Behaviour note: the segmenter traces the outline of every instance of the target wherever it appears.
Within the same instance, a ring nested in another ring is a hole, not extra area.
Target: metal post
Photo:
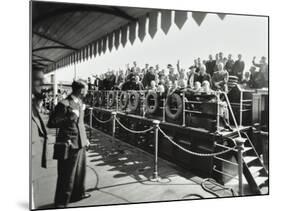
[[[243,91],[241,91],[240,96],[240,112],[239,119],[240,117],[239,121],[239,125],[241,128],[242,124],[242,113],[243,105],[242,107],[243,103]]]
[[[92,122],[93,108],[91,107],[89,108],[90,112],[89,124],[90,128],[90,137],[92,137]]]
[[[186,126],[185,119],[185,94],[183,91],[182,95],[183,107],[183,113],[182,122],[183,120],[182,125],[184,128]]]
[[[234,114],[230,103],[228,97],[226,93],[224,93],[224,94],[227,104],[228,107],[234,122],[236,128],[239,136],[241,138],[240,128],[239,130],[239,128]]]
[[[106,103],[106,109],[109,109],[109,104],[108,106],[109,102],[106,100],[108,100],[108,96],[109,92],[107,91],[105,91],[105,95]]]
[[[116,92],[116,97],[115,101],[116,105],[116,111],[118,111],[118,89]]]
[[[141,116],[145,117],[145,113],[146,115],[145,110],[145,102],[144,104],[145,96],[145,92],[143,96],[142,95],[143,101],[142,103],[143,115]]]
[[[116,118],[117,112],[114,111],[110,114],[112,114],[112,133],[113,141],[115,141],[115,133],[116,127],[115,129],[116,125]]]
[[[57,96],[58,87],[56,75],[56,69],[51,76],[51,82],[53,86],[53,100],[54,98],[53,104],[54,104],[53,106],[57,105],[57,99],[58,101]]]
[[[219,128],[220,124],[219,125],[220,116],[219,112],[220,106],[219,102],[220,104],[220,93],[216,93],[217,101],[217,118],[216,116],[217,120],[216,131],[219,132]]]
[[[163,103],[162,110],[163,108],[162,114],[163,112],[162,121],[165,122],[165,114],[166,102],[166,98],[167,97],[163,98]]]
[[[243,196],[243,158],[244,144],[246,140],[243,138],[239,137],[235,139],[235,140],[237,147],[236,147],[238,151],[238,173],[239,189],[239,196]]]
[[[155,146],[154,150],[155,148],[154,163],[154,167],[153,178],[151,178],[155,181],[158,181],[159,177],[158,179],[158,135],[159,127],[158,129],[160,121],[159,120],[155,120],[153,121],[154,129],[154,133],[155,137],[154,135],[155,141]]]
[[[77,72],[76,67],[76,63],[74,61],[74,80],[78,79],[77,78]]]

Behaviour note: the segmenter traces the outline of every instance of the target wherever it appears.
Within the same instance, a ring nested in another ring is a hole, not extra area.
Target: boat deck
[[[201,186],[203,179],[171,163],[159,158],[159,172],[160,180],[156,182],[150,180],[153,173],[153,155],[118,140],[114,140],[109,136],[93,128],[93,135],[91,140],[91,146],[87,153],[87,169],[86,188],[91,194],[90,198],[77,202],[69,204],[69,207],[84,206],[106,205],[111,204],[119,204],[173,200],[196,199],[199,195],[203,198],[211,198],[215,196],[205,191]],[[35,198],[36,207],[41,208],[50,208],[54,207],[53,202],[56,183],[56,169],[57,165],[56,161],[52,159],[53,147],[55,140],[55,130],[48,130],[49,138],[48,148],[49,150],[48,168],[45,173],[39,180],[39,193]],[[221,190],[216,193],[222,196],[231,196],[229,191]]]

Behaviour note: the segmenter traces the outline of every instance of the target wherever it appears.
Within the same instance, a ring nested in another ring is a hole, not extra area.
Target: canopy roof
[[[111,50],[114,45],[117,50],[120,43],[125,46],[128,39],[133,44],[137,34],[142,42],[146,34],[146,24],[149,24],[148,32],[152,38],[157,33],[158,16],[161,12],[161,28],[167,34],[172,23],[172,10],[163,10],[144,8],[123,7],[81,4],[31,1],[32,13],[32,68],[44,69],[47,73],[57,68],[99,55],[107,50]],[[180,29],[187,20],[187,11],[175,11],[174,22]],[[207,13],[199,12],[192,12],[193,19],[200,25],[205,17]],[[222,20],[226,14],[217,14]],[[138,31],[135,29],[138,25]]]

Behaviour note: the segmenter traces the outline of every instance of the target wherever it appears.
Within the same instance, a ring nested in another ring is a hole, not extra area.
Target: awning
[[[126,46],[128,39],[133,45],[137,35],[142,42],[147,35],[146,26],[148,23],[148,34],[153,38],[158,29],[158,24],[161,24],[161,28],[166,35],[172,24],[176,24],[180,30],[187,20],[187,11],[174,11],[174,16],[172,16],[172,10],[167,10],[143,8],[124,7],[81,4],[32,1],[32,67],[43,69],[46,73],[62,67],[86,60],[87,59],[98,56],[107,51],[111,51],[114,46],[117,50],[120,45]],[[192,11],[192,17],[199,26],[202,23],[207,14],[203,12],[196,12]],[[226,14],[217,14],[223,20]],[[161,23],[158,23],[158,16],[161,15]]]

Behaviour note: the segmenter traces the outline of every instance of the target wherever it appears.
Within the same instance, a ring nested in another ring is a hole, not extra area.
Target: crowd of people
[[[194,59],[194,64],[187,68],[183,68],[178,60],[175,68],[172,64],[168,64],[166,68],[160,69],[159,65],[152,66],[146,63],[144,68],[140,68],[135,61],[131,67],[128,63],[125,70],[121,69],[117,71],[111,70],[105,73],[88,78],[88,86],[89,90],[110,90],[114,89],[119,90],[153,90],[161,92],[165,92],[171,89],[176,89],[187,90],[193,92],[215,90],[228,91],[228,83],[230,77],[234,78],[238,83],[250,88],[259,88],[268,87],[268,65],[265,56],[261,57],[260,62],[256,62],[255,56],[252,61],[252,65],[249,71],[245,71],[245,64],[240,53],[235,61],[230,53],[226,58],[223,53],[219,51],[214,60],[212,55],[209,55],[208,60],[201,60],[201,58]]]
[[[47,114],[54,109],[55,104],[60,101],[66,98],[69,94],[68,90],[60,89],[57,90],[57,94],[54,96],[52,88],[46,89],[48,88],[43,88],[42,91],[43,96],[41,112]]]

